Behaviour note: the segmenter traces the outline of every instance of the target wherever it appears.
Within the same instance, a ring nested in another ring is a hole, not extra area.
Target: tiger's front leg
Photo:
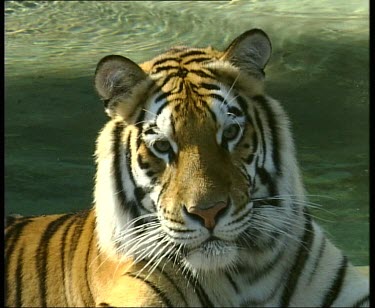
[[[175,274],[176,269],[167,265],[161,269],[159,268],[154,269],[151,274],[145,266],[145,262],[129,265],[130,261],[120,265],[113,263],[107,262],[101,266],[96,275],[98,281],[97,286],[97,295],[95,299],[95,303],[96,307],[170,307],[187,306],[193,297],[189,295],[190,291],[187,284],[177,278]]]
[[[171,305],[166,294],[164,294],[156,285],[142,279],[142,278],[131,275],[125,274],[120,277],[112,284],[108,288],[98,299],[96,305],[98,307],[167,307]]]

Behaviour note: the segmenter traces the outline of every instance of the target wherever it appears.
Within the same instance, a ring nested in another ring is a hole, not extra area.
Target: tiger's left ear
[[[272,48],[271,43],[266,33],[259,29],[253,29],[245,32],[235,39],[224,52],[222,59],[230,62],[240,69],[259,79],[263,79],[265,75],[263,70],[265,67],[271,55]]]
[[[109,116],[113,117],[120,114],[126,121],[130,119],[138,108],[139,102],[136,97],[137,89],[148,81],[147,74],[136,63],[127,58],[117,55],[110,55],[101,59],[97,66],[95,73],[95,87],[99,95],[104,102],[105,110]]]

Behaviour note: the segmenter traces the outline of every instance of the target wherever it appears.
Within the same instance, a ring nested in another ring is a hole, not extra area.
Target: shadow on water
[[[323,41],[309,36],[275,50],[267,72],[267,92],[282,102],[291,118],[299,157],[307,190],[311,194],[317,194],[335,198],[316,201],[336,215],[326,217],[324,211],[316,211],[316,215],[336,222],[330,223],[321,222],[357,264],[368,264],[368,86],[368,42],[363,42]],[[95,169],[93,156],[97,134],[107,120],[102,104],[94,90],[92,77],[74,77],[75,72],[71,71],[68,75],[39,74],[6,78],[5,85],[5,212],[29,215],[59,213],[87,208],[91,205]],[[353,238],[354,231],[356,241],[343,241],[344,238]],[[330,51],[323,55],[322,47]]]
[[[7,78],[6,83],[5,102],[5,189],[6,213],[21,213],[25,215],[56,213],[76,210],[89,207],[92,200],[92,192],[94,172],[94,160],[93,155],[96,136],[106,120],[102,104],[96,95],[92,83],[92,78],[59,78],[55,76],[28,76],[23,78],[17,77],[17,79]]]

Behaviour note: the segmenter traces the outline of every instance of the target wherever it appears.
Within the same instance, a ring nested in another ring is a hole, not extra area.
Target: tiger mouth
[[[238,251],[235,245],[231,244],[231,243],[221,239],[212,237],[203,242],[199,245],[191,249],[185,250],[182,256],[183,263],[195,273],[200,272],[208,272],[215,271],[231,267],[238,261]]]
[[[225,247],[228,246],[225,242],[217,238],[216,239],[210,238],[201,244],[199,250],[207,254],[214,255],[222,254]]]
[[[217,237],[213,236],[212,236],[201,243],[199,245],[187,250],[185,254],[191,254],[198,253],[203,255],[208,256],[214,257],[215,256],[224,254],[225,252],[231,245],[225,241]]]

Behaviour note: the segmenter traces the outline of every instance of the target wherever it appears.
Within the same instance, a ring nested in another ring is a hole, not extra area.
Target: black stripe
[[[163,110],[169,103],[167,100],[166,102],[165,102],[160,106],[156,112],[156,115],[160,115]]]
[[[172,303],[165,293],[153,283],[148,280],[143,280],[145,279],[137,276],[137,275],[130,273],[129,273],[124,274],[124,275],[132,277],[141,281],[146,284],[151,288],[153,289],[153,290],[161,300],[167,307],[173,307]]]
[[[171,112],[172,114],[170,117],[170,123],[171,125],[170,124],[172,131],[172,135],[175,136],[176,136],[176,119],[173,115],[173,111]]]
[[[168,83],[170,79],[177,77],[179,75],[176,73],[169,73],[163,80],[161,83],[160,88],[162,88]]]
[[[245,115],[247,123],[255,129],[255,127],[253,119],[251,115],[249,114],[248,109],[248,105],[245,100],[242,96],[236,93],[235,94],[237,103],[239,104],[242,111],[237,108],[234,106],[230,106],[228,109],[228,111],[236,115],[237,116],[243,116]],[[254,142],[256,147],[253,150],[254,154],[257,149],[258,144],[257,143],[257,136],[255,131],[254,136]]]
[[[173,69],[177,70],[179,67],[177,66],[168,65],[159,67],[153,69],[152,74],[156,74],[162,71],[172,70]]]
[[[257,184],[257,175],[255,174],[253,178],[252,188],[251,186],[250,189],[250,194],[252,195],[258,191],[259,189],[256,184]],[[259,156],[256,156],[255,161],[255,166],[259,166]]]
[[[122,150],[121,152],[122,145],[121,141],[124,128],[124,123],[120,122],[116,122],[113,131],[113,144],[112,153],[114,154],[113,163],[113,170],[115,177],[115,187],[117,194],[116,194],[121,206],[125,208],[126,204],[126,199],[125,192],[123,188],[121,174],[121,160]],[[129,142],[130,137],[127,141]],[[129,143],[127,146],[129,147]]]
[[[145,195],[145,191],[140,187],[136,187],[134,190],[134,195],[138,202],[140,202],[144,199]]]
[[[130,219],[134,218],[140,215],[138,207],[141,207],[147,211],[139,202],[132,200],[128,200],[125,194],[124,185],[122,182],[122,170],[121,163],[122,147],[122,143],[121,143],[124,126],[123,122],[117,122],[115,127],[113,131],[114,138],[113,147],[113,151],[114,155],[113,166],[115,177],[115,183],[117,195],[118,200],[121,206],[129,215]],[[130,143],[131,135],[129,132],[126,144],[127,148],[125,152],[125,161],[128,172],[129,177],[132,183],[135,188],[133,189],[138,189],[135,182],[131,167],[131,162],[132,156]]]
[[[5,235],[5,243],[6,247],[5,258],[4,263],[9,265],[5,267],[6,273],[6,286],[5,297],[8,298],[10,297],[10,288],[9,286],[11,285],[10,280],[11,275],[10,274],[10,269],[9,264],[11,264],[11,257],[15,257],[14,252],[15,247],[19,240],[25,227],[32,221],[30,220],[23,220],[22,222],[18,223],[15,224],[9,227]]]
[[[264,129],[261,120],[259,116],[258,110],[255,107],[254,110],[256,123],[261,135],[261,140],[263,148],[263,164],[262,162],[263,167],[265,166],[266,158],[267,145],[265,140]]]
[[[67,225],[62,236],[60,248],[61,258],[62,279],[65,292],[64,291],[65,298],[65,302],[68,303],[68,299],[67,294],[68,289],[64,286],[66,286],[66,276],[65,278],[66,271],[70,271],[68,267],[65,271],[65,249],[67,246],[66,240],[67,236],[68,233],[72,226],[76,223],[80,216],[76,215],[74,216],[73,216],[71,221]]]
[[[182,92],[183,88],[184,88],[184,84],[183,82],[179,82],[179,87],[176,89],[172,89],[174,90],[170,93],[172,94],[176,94]]]
[[[131,163],[132,163],[132,154],[131,137],[132,131],[129,131],[126,143],[125,156],[125,161],[129,177],[134,187],[137,187],[135,182],[134,175],[133,175]],[[124,197],[124,206],[126,203],[126,198],[124,188],[126,183],[123,183],[122,180],[121,172],[122,168],[120,164],[116,166],[119,170],[120,176],[120,186],[118,191],[123,191]],[[120,147],[116,147],[119,156],[123,154]]]
[[[26,219],[28,220],[23,220],[22,222],[15,224],[11,226],[6,230],[5,239],[6,246],[5,261],[9,264],[10,258],[18,241],[22,234],[24,228],[33,220],[29,219]]]
[[[73,262],[79,242],[84,226],[89,214],[89,211],[83,211],[76,214],[75,214],[77,217],[75,225],[75,229],[73,231],[72,235],[69,239],[69,243],[67,247],[69,252],[68,255],[66,269],[67,267],[69,277],[67,282],[69,282],[73,281],[72,276]],[[66,290],[71,293],[69,294],[74,294],[75,292],[71,283],[68,283],[68,288],[70,289]]]
[[[19,252],[17,261],[16,274],[16,287],[15,285],[16,291],[15,289],[16,297],[15,306],[17,307],[21,307],[22,305],[22,293],[23,289],[22,280],[23,273],[22,275],[23,267],[23,261],[24,247],[22,247]]]
[[[170,92],[164,92],[156,98],[154,102],[157,104],[166,98],[173,93]]]
[[[296,289],[299,278],[303,271],[306,263],[309,256],[309,252],[311,248],[314,236],[311,220],[310,216],[305,214],[305,229],[304,234],[297,253],[286,282],[281,299],[280,307],[288,307],[291,299]]]
[[[142,201],[146,193],[142,188],[136,185],[131,165],[132,157],[132,150],[130,145],[131,133],[129,133],[127,141],[127,145],[128,149],[125,154],[125,161],[126,165],[129,175],[129,177],[134,187],[133,193],[136,200],[127,200],[125,193],[124,186],[125,188],[126,183],[122,183],[122,178],[121,173],[119,170],[120,176],[120,181],[119,185],[121,185],[121,190],[116,191],[122,191],[123,196],[121,202],[122,207],[128,211],[130,215],[130,218],[134,218],[140,215],[139,208],[141,208],[145,211],[150,213],[150,210],[143,206]],[[136,162],[142,162],[142,160],[139,160],[140,156],[139,154]],[[139,225],[142,221],[138,221],[135,226]],[[118,148],[119,153],[122,152]],[[121,168],[120,166],[117,168]],[[144,133],[147,134],[147,132]]]
[[[239,293],[239,291],[238,287],[236,283],[228,272],[225,272],[225,274],[228,280],[237,294]]]
[[[201,304],[200,307],[214,307],[214,305],[211,301],[207,294],[202,287],[199,282],[197,278],[192,274],[190,270],[186,269],[185,270],[185,278],[187,279],[188,283],[194,286],[194,291],[198,296],[198,298]]]
[[[241,116],[245,115],[247,123],[251,126],[252,126],[254,130],[253,139],[253,146],[252,153],[247,157],[248,158],[244,161],[249,164],[253,161],[253,156],[256,152],[258,148],[258,138],[257,133],[252,116],[248,113],[248,109],[246,101],[244,100],[242,96],[238,95],[236,99],[240,106],[242,110],[242,111],[237,108],[234,106],[229,106],[228,111],[236,115],[237,116]],[[243,133],[239,142],[243,140],[245,133]],[[243,146],[248,148],[251,146],[247,143]],[[257,116],[257,113],[255,109],[256,114]],[[259,121],[259,117],[258,115],[258,119]]]
[[[237,223],[242,221],[246,218],[247,218],[250,213],[252,212],[252,208],[251,208],[247,211],[241,216],[235,220],[232,221],[227,224],[229,226],[234,224],[238,224]]]
[[[269,195],[270,197],[277,196],[278,194],[277,186],[276,182],[265,168],[256,166],[256,173],[259,177],[263,185],[267,185],[268,187]],[[280,204],[280,200],[276,198],[275,199],[271,198],[270,199],[264,200],[266,205],[267,204],[277,206],[281,205]]]
[[[202,307],[214,307],[214,305],[209,298],[207,294],[202,287],[197,281],[195,284],[195,291],[197,292],[198,296],[199,299],[202,304]]]
[[[239,111],[232,110],[231,112],[235,113],[237,116],[236,111],[240,117],[241,116],[245,115],[247,123],[255,129],[255,127],[253,119],[249,113],[248,110],[248,105],[245,99],[240,95],[236,93],[235,94],[237,103],[239,104],[242,110],[242,113],[239,109]],[[253,150],[253,152],[255,152],[257,148],[258,144],[257,145],[257,140],[256,131],[254,134],[255,138],[254,138],[256,145],[256,146]],[[231,108],[233,107],[229,107],[229,110],[231,110]],[[237,109],[238,108],[234,107],[233,108]]]
[[[206,95],[210,97],[218,100],[225,104],[227,104],[227,103],[224,98],[224,97],[221,96],[221,95],[214,93],[209,93],[211,94]]]
[[[256,132],[254,129],[253,138],[253,147],[252,152],[255,153],[256,153],[256,152],[258,148],[258,137]]]
[[[207,55],[207,53],[201,50],[192,50],[188,51],[180,55],[180,58],[189,57],[187,56],[203,55]]]
[[[196,232],[196,230],[190,229],[183,229],[175,228],[171,226],[168,226],[168,230],[173,231],[175,231],[177,233],[191,233]],[[175,221],[178,223],[183,225],[183,223],[178,221]],[[192,237],[189,237],[190,240]],[[198,237],[193,237],[195,238],[196,238]]]
[[[192,274],[190,270],[186,269],[185,276],[185,278],[189,281],[187,282],[193,286],[194,286],[194,291],[198,296],[198,298],[201,304],[201,307],[214,307],[214,305],[211,301],[207,294],[202,287],[199,282],[197,278]]]
[[[277,264],[281,261],[281,258],[285,251],[285,248],[280,248],[279,252],[274,256],[272,260],[271,260],[265,265],[261,268],[256,270],[255,274],[254,272],[250,277],[247,277],[247,281],[250,285],[255,283],[259,281],[259,280],[267,275],[275,266]],[[245,273],[247,274],[247,270]]]
[[[174,61],[179,63],[180,62],[178,58],[174,57],[166,57],[168,58],[163,58],[153,63],[153,68],[159,65],[169,61]]]
[[[143,133],[144,135],[157,134],[153,128],[158,126],[155,125],[157,124],[153,124],[151,125],[143,131]]]
[[[49,244],[52,238],[59,229],[73,214],[66,214],[49,223],[42,235],[39,243],[35,257],[37,273],[38,273],[39,288],[40,294],[41,306],[46,307],[47,305],[47,284],[48,266],[49,252],[50,254],[49,248]]]
[[[206,83],[203,82],[199,84],[199,87],[202,88],[209,90],[220,90],[220,87],[214,84]]]
[[[322,241],[316,259],[312,268],[308,282],[308,284],[310,284],[316,272],[319,265],[324,251],[326,246],[326,238],[324,237],[323,236]]]
[[[189,70],[189,73],[192,73],[199,76],[199,77],[208,78],[214,78],[214,76],[207,73],[202,70]]]
[[[331,307],[331,306],[334,302],[339,294],[341,290],[342,286],[346,273],[347,266],[348,264],[347,257],[345,256],[344,255],[339,268],[335,278],[331,286],[324,296],[322,307]]]
[[[143,128],[142,124],[144,123],[139,123],[141,124],[138,124],[137,128],[138,128],[137,132],[136,141],[136,151],[138,151],[142,143],[142,138]]]
[[[252,185],[252,180],[251,175],[248,174],[246,168],[242,166],[243,167],[239,170],[241,174],[246,180],[247,181],[249,186]]]
[[[237,107],[233,106],[229,106],[228,108],[228,112],[233,114],[238,117],[244,116],[243,115],[243,114]],[[251,124],[253,123],[248,123]]]
[[[351,307],[363,307],[363,305],[367,302],[369,302],[369,294],[368,294],[364,296],[355,302]]]
[[[91,291],[90,283],[88,278],[88,274],[89,258],[91,250],[94,237],[95,227],[95,221],[93,221],[93,226],[91,227],[92,231],[93,231],[89,242],[87,247],[87,251],[85,261],[85,280],[87,287],[88,291],[88,295],[90,298],[88,302],[88,303],[92,303],[95,302],[93,296],[92,289]]]
[[[240,106],[243,112],[247,115],[248,115],[248,105],[244,98],[240,95],[236,93],[235,92],[236,100]]]
[[[264,109],[265,110],[270,129],[272,136],[272,154],[274,165],[276,169],[278,174],[281,174],[280,155],[280,141],[278,137],[278,131],[280,130],[277,126],[275,116],[272,110],[272,108],[265,97],[260,95],[258,95],[253,97],[253,99],[259,103]]]
[[[194,62],[196,63],[200,63],[205,61],[209,61],[213,59],[210,57],[201,57],[199,58],[194,58],[183,63],[185,65],[187,65]]]
[[[184,294],[180,289],[179,287],[173,279],[164,271],[159,269],[159,267],[156,267],[157,271],[159,271],[160,275],[164,275],[164,276],[170,283],[175,289],[179,295],[179,297],[183,300],[185,308],[186,307],[188,306],[188,304]]]
[[[146,112],[144,108],[142,108],[140,113],[139,114],[138,118],[136,119],[135,126],[139,129],[141,129],[143,126],[143,124],[145,113]]]
[[[122,207],[130,214],[130,219],[134,218],[140,215],[139,208],[141,205],[140,200],[127,200],[127,199],[125,195],[124,187],[125,183],[122,183],[122,178],[120,178],[121,182],[120,181],[121,187],[121,191],[123,191]],[[132,152],[130,140],[131,138],[131,131],[128,135],[127,142],[126,141],[127,146],[125,156],[126,169],[128,170],[128,174],[131,181],[134,187],[134,190],[138,189],[137,188],[132,170],[131,162],[132,160]],[[121,166],[118,166],[120,174],[122,169]],[[137,226],[139,222],[134,225]],[[120,152],[121,152],[119,148],[118,150]]]

